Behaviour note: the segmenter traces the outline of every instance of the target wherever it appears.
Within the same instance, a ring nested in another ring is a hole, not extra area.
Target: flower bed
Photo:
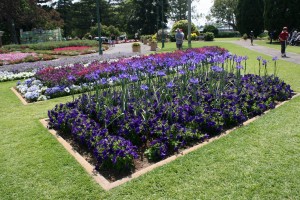
[[[114,84],[120,84],[121,82],[120,76],[126,75],[133,79],[136,77],[136,72],[141,77],[145,78],[150,72],[150,77],[156,71],[163,69],[165,69],[167,73],[173,73],[184,65],[186,65],[186,61],[197,63],[209,62],[217,53],[225,52],[225,49],[213,47],[206,47],[204,48],[194,49],[183,52],[179,51],[174,53],[157,54],[148,56],[138,57],[134,57],[130,59],[125,58],[117,61],[97,62],[98,61],[87,63],[89,64],[77,63],[71,66],[52,68],[54,67],[47,67],[40,70],[35,74],[34,80],[37,79],[41,81],[39,92],[39,96],[43,96],[43,98],[25,99],[29,102],[40,100],[63,96],[82,92],[86,91],[88,86],[92,90],[97,81],[103,83],[100,87],[104,88]],[[20,91],[19,87],[26,88],[32,87],[26,83],[32,83],[32,81],[25,81],[22,83],[18,83],[17,89]],[[44,93],[40,93],[42,87],[46,87],[49,89]],[[21,91],[26,92],[26,89]],[[25,94],[21,92],[24,96]]]
[[[272,74],[268,76],[265,69],[262,76],[250,74],[242,75],[241,71],[246,69],[241,64],[247,58],[243,57],[232,56],[222,49],[215,49],[211,51],[207,49],[199,49],[179,53],[151,56],[140,59],[145,66],[135,65],[135,71],[131,68],[126,68],[122,71],[117,70],[120,87],[109,87],[105,90],[98,90],[107,83],[101,77],[97,76],[99,82],[95,82],[94,88],[96,89],[94,93],[84,94],[72,102],[56,105],[54,109],[48,111],[49,125],[59,132],[72,138],[80,145],[92,153],[96,161],[96,167],[99,171],[113,169],[117,172],[134,172],[136,160],[141,160],[158,161],[213,136],[217,135],[227,129],[234,127],[251,118],[275,107],[276,103],[293,97],[291,87]],[[117,177],[116,173],[108,176]],[[172,56],[179,59],[175,61]]]

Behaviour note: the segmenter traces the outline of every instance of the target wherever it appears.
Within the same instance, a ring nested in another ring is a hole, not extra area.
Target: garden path
[[[254,51],[260,52],[267,55],[274,57],[277,56],[278,58],[279,59],[284,60],[298,64],[300,64],[300,58],[299,54],[290,52],[288,50],[288,45],[286,51],[287,52],[287,56],[286,58],[282,58],[281,55],[280,50],[275,49],[263,46],[261,46],[257,44],[255,44],[252,46],[248,40],[237,40],[232,42],[234,43]]]

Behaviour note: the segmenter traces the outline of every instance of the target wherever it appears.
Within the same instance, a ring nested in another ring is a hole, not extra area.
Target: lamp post
[[[103,54],[102,50],[102,46],[101,31],[100,16],[100,10],[99,12],[100,6],[99,0],[96,0],[96,6],[97,12],[96,10],[97,16],[98,29],[98,33],[99,49],[99,55],[102,55]]]
[[[188,0],[188,48],[191,48],[191,0]]]
[[[157,38],[158,36],[158,27],[159,21],[158,4],[160,4],[162,9],[161,12],[161,16],[162,14],[161,19],[162,35],[161,42],[162,40],[162,48],[164,48],[164,39],[165,41],[164,34],[164,20],[163,22],[164,14],[164,4],[163,0],[156,0],[152,3],[155,7],[156,5],[157,19]]]
[[[162,18],[161,22],[162,28],[162,48],[164,48],[164,23],[163,19],[164,15],[164,6],[163,8],[164,3],[163,0],[161,0],[162,12]]]
[[[0,49],[2,46],[2,38],[4,31],[0,31]]]

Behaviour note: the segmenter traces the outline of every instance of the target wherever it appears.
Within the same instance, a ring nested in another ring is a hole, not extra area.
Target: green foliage
[[[237,31],[233,31],[235,32],[219,32],[217,36],[215,37],[222,38],[228,38],[237,37],[241,37],[241,34]]]
[[[244,40],[247,40],[248,36],[245,32],[242,37]]]
[[[238,0],[214,0],[214,3],[211,9],[212,15],[215,18],[220,22],[227,24],[233,27],[234,30],[236,30],[236,14],[237,10]]]
[[[204,41],[213,41],[214,39],[214,33],[210,32],[206,32],[205,34],[204,32]]]
[[[116,36],[120,36],[121,34],[120,30],[114,26],[110,25],[111,26],[101,25],[101,35],[104,36],[108,37],[112,34],[114,34]],[[90,31],[91,35],[95,37],[96,36],[98,35],[98,26],[93,26]]]
[[[217,28],[215,26],[211,25],[205,25],[203,29],[203,31],[204,33],[209,32],[215,33],[213,34],[216,36],[217,36],[219,32]]]
[[[141,43],[137,42],[136,42],[132,43],[133,48],[135,46],[141,46]]]
[[[188,21],[186,20],[179,20],[181,21],[177,21],[176,24],[175,22],[171,30],[171,33],[175,33],[177,28],[182,29],[183,32],[185,36],[185,38],[187,38],[188,30]],[[194,25],[196,24],[191,23],[191,32],[194,33],[199,34],[199,32],[196,26]]]
[[[240,33],[250,33],[250,31],[253,31],[255,37],[261,33],[263,32],[264,28],[263,18],[264,6],[264,1],[262,0],[240,0],[238,1],[237,14],[237,26]]]

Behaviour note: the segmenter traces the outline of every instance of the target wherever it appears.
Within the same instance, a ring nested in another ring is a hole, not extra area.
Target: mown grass
[[[47,110],[53,108],[55,104],[71,100],[70,96],[24,106],[10,90],[16,82],[5,82],[0,84],[0,171],[0,199],[297,199],[300,195],[299,189],[300,185],[300,127],[299,123],[300,117],[300,97],[296,98],[263,116],[248,126],[241,127],[230,134],[172,162],[108,192],[103,191],[83,169],[48,132],[37,120],[47,117]],[[247,55],[250,59],[248,63],[249,71],[255,71],[256,65],[256,56],[260,54],[229,43],[214,42],[210,43],[193,43],[193,47],[205,45],[218,45],[227,48],[232,52],[241,55]],[[294,74],[299,73],[300,66],[283,61],[278,61],[281,68],[279,76],[291,85],[295,91],[300,91],[300,84]],[[166,49],[174,50],[175,43],[166,43]]]

